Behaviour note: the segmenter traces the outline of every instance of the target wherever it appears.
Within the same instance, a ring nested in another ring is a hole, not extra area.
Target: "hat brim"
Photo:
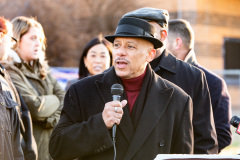
[[[106,39],[110,42],[113,43],[115,38],[118,37],[129,37],[136,38],[140,38],[144,39],[148,41],[154,45],[154,49],[161,48],[163,45],[163,43],[159,40],[155,38],[151,37],[142,36],[134,35],[129,35],[121,34],[117,34],[115,35],[110,35],[103,37]]]

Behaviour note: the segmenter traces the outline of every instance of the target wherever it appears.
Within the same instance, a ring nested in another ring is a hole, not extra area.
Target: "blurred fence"
[[[233,112],[235,112],[235,114],[240,114],[240,70],[238,69],[230,69],[228,70],[215,70],[214,72],[220,76],[224,79],[227,85],[228,89],[229,92],[231,96],[231,100],[232,108]]]
[[[62,67],[51,67],[51,72],[53,75],[57,80],[62,88],[65,89],[65,87],[67,83],[67,81],[73,79],[77,79],[78,77],[78,68]]]
[[[226,70],[215,70],[214,72],[225,79],[226,83],[230,85],[238,85],[239,87],[240,83],[240,69],[230,69]]]

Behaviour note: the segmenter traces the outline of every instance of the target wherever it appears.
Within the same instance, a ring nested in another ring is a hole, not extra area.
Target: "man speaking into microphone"
[[[113,67],[104,73],[82,79],[71,86],[65,96],[64,105],[59,123],[54,129],[51,136],[49,147],[51,156],[55,159],[73,159],[78,158],[82,160],[112,160],[116,158],[118,160],[140,160],[153,159],[159,154],[189,154],[193,153],[192,103],[191,98],[181,89],[172,83],[155,74],[148,63],[153,60],[155,56],[156,49],[162,46],[162,42],[154,37],[154,27],[145,20],[134,18],[122,18],[119,22],[116,31],[114,35],[104,37],[109,41],[113,43]],[[111,89],[114,84],[118,84],[123,86],[123,93],[119,101],[112,98]],[[117,126],[115,135],[113,141],[112,130],[113,126]]]

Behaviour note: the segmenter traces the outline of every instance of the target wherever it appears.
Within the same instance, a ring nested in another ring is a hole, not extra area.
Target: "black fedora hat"
[[[104,36],[106,37],[104,38],[113,43],[115,38],[118,37],[126,37],[141,38],[146,40],[152,43],[153,44],[155,49],[162,47],[162,45],[163,45],[161,41],[155,38],[154,39],[154,34],[155,30],[153,26],[151,24],[144,20],[137,18],[130,17],[126,17],[121,19],[120,20],[117,27],[116,31],[114,35],[112,35]]]

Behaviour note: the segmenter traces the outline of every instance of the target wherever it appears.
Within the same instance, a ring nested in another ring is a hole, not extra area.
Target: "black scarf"
[[[134,129],[135,131],[136,129],[141,116],[144,109],[145,104],[147,97],[148,94],[152,84],[152,77],[153,79],[151,67],[148,63],[147,67],[146,72],[142,85],[141,89],[137,98],[134,104],[132,111],[131,118]]]

